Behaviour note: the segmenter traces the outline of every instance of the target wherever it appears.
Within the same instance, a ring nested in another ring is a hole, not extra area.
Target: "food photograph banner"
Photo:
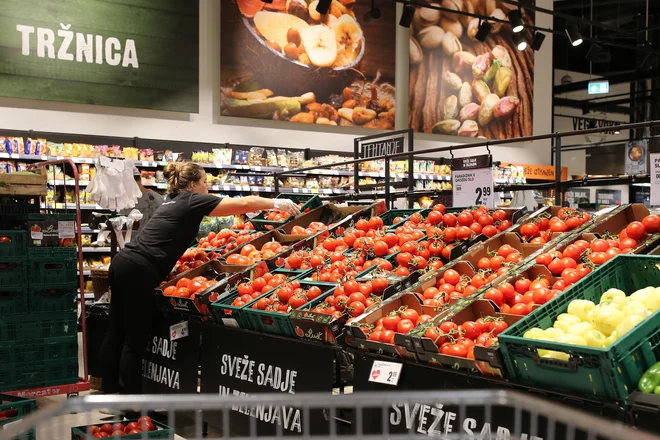
[[[491,29],[483,43],[476,38],[480,22],[478,18],[424,8],[417,8],[410,28],[409,125],[417,132],[491,139],[508,139],[532,135],[533,119],[534,51],[529,47],[522,51],[518,50],[509,23],[491,22]],[[507,14],[514,6],[496,0],[443,0],[442,6],[450,9],[481,14],[507,20]],[[534,24],[534,14],[525,8],[522,15],[524,24],[529,26]],[[520,33],[530,42],[532,36],[529,28]]]
[[[142,0],[129,2],[120,0],[0,0],[0,96],[42,100],[196,113],[198,109],[199,83],[199,6],[197,1],[173,0]]]
[[[275,120],[332,126],[353,126],[389,130],[394,129],[395,111],[395,53],[396,13],[394,3],[381,3],[377,5],[381,18],[365,22],[364,15],[372,9],[369,0],[331,0],[327,15],[317,12],[318,0],[273,0],[271,4],[257,0],[221,0],[221,52],[222,116]]]

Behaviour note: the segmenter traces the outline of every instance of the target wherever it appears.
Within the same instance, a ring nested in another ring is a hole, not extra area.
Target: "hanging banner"
[[[650,155],[650,160],[651,168],[650,175],[651,179],[650,202],[651,206],[660,206],[660,153],[655,153]]]
[[[221,115],[322,125],[330,129],[345,126],[390,130],[394,130],[395,112],[396,4],[387,2],[378,5],[379,20],[364,19],[373,6],[368,0],[332,1],[323,15],[317,11],[322,2],[299,0],[275,0],[266,2],[246,0],[221,0],[221,82],[223,93],[221,104]]]
[[[198,111],[199,43],[199,2],[186,2],[179,0],[143,0],[136,2],[89,0],[0,0],[0,22],[2,26],[0,37],[0,96],[31,99],[196,113]]]
[[[529,8],[524,8],[521,13],[525,28],[520,34],[511,33],[509,24],[491,22],[492,27],[482,42],[476,38],[481,21],[476,17],[448,12],[448,8],[485,16],[492,16],[505,20],[512,6],[500,2],[479,0],[440,1],[443,11],[417,6],[410,30],[409,75],[409,126],[417,132],[473,138],[482,136],[488,139],[509,139],[533,135],[533,124],[535,51],[528,47],[524,50],[518,50],[516,35],[532,42],[535,13]],[[536,4],[533,0],[525,3],[529,6]]]
[[[645,140],[640,140],[636,141],[631,141],[626,144],[625,167],[625,173],[629,175],[644,174],[647,172],[648,142]]]
[[[399,136],[389,139],[384,139],[368,142],[360,143],[360,158],[367,158],[386,155],[390,155],[404,152],[405,140],[405,136]]]
[[[601,128],[612,127],[611,131],[604,132],[604,134],[619,134],[620,132],[617,127],[622,124],[619,122],[600,119],[578,117],[572,117],[573,126],[573,130],[583,130],[595,128]]]

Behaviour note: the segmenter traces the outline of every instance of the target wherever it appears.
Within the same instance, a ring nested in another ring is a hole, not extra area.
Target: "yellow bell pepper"
[[[595,305],[592,301],[584,300],[574,300],[569,303],[567,311],[569,315],[573,315],[577,317],[582,321],[587,321],[587,313],[594,309]]]
[[[653,291],[648,294],[646,298],[642,300],[651,313],[655,312],[656,310],[660,309],[660,288],[654,288]]]
[[[609,303],[618,298],[626,298],[626,294],[622,291],[618,289],[613,288],[609,289],[605,292],[605,294],[604,292],[600,299],[600,304],[605,304]]]
[[[570,325],[577,324],[583,321],[578,317],[574,315],[566,313],[561,313],[563,314],[558,315],[556,319],[558,321],[566,322]]]
[[[615,330],[617,326],[625,317],[625,315],[613,305],[603,305],[593,310],[593,314],[591,316],[591,322],[596,330],[600,331],[607,336],[611,335]]]
[[[592,329],[586,332],[583,336],[588,346],[596,348],[605,348],[606,336],[598,330]]]
[[[591,323],[587,322],[579,322],[581,323],[574,324],[569,327],[567,333],[573,335],[583,337],[585,333],[591,330],[593,330],[593,326]]]
[[[583,337],[571,334],[563,334],[565,335],[561,335],[558,339],[558,342],[565,343],[563,344],[580,345],[585,346],[587,345],[586,341]]]
[[[645,318],[651,314],[650,310],[646,307],[645,303],[640,300],[629,300],[625,306],[620,309],[625,316],[637,315]]]
[[[622,337],[645,319],[638,315],[630,315],[623,319],[617,326],[615,330],[618,336]]]

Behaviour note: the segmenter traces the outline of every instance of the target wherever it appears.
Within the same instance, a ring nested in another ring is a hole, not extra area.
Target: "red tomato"
[[[414,327],[415,329],[415,325],[411,320],[407,319],[403,319],[398,323],[397,328],[397,332],[402,334],[406,334],[410,332]]]
[[[548,268],[553,275],[557,276],[561,274],[565,267],[563,262],[560,258],[555,258],[548,266]]]
[[[393,344],[394,340],[395,332],[391,330],[385,330],[381,332],[380,339],[381,342],[386,343]]]
[[[441,353],[450,356],[462,357],[466,357],[468,353],[468,349],[466,346],[458,344],[451,344],[447,345],[441,349]]]
[[[626,232],[628,237],[638,241],[646,234],[646,230],[642,222],[636,221],[632,221],[626,228]]]
[[[638,244],[637,240],[634,239],[629,237],[627,237],[622,239],[621,238],[619,248],[622,250],[631,249],[635,248]]]
[[[455,285],[459,283],[460,279],[460,274],[456,271],[452,269],[449,269],[444,272],[443,277],[446,282],[450,284]]]
[[[465,338],[474,339],[478,337],[481,332],[481,326],[477,323],[473,321],[466,321],[458,327],[463,333]]]
[[[509,300],[513,298],[515,294],[515,289],[513,285],[507,282],[501,284],[498,288],[498,290],[502,293],[504,300],[508,301]]]
[[[515,281],[515,289],[519,294],[523,294],[527,292],[530,288],[531,284],[531,280],[522,278]]]
[[[492,237],[498,233],[498,232],[497,228],[491,225],[489,225],[482,228],[482,233],[487,236],[490,237]]]
[[[407,319],[411,321],[416,325],[419,318],[419,314],[416,310],[411,308],[407,308],[407,309],[403,311],[400,315],[402,319]]]
[[[530,313],[529,309],[526,304],[520,303],[513,305],[510,310],[511,315],[512,314],[519,315],[526,315]]]
[[[527,223],[522,225],[520,231],[521,235],[525,236],[526,237],[534,237],[538,235],[540,231],[539,226],[538,226],[534,223]]]
[[[607,241],[608,240],[601,239],[597,239],[591,242],[591,250],[594,252],[605,252],[610,247]]]
[[[489,324],[489,329],[490,333],[494,336],[498,335],[508,328],[508,324],[502,320],[494,320],[496,321],[491,321]]]
[[[496,305],[500,305],[504,303],[504,297],[502,292],[496,289],[492,288],[485,293],[484,298],[485,299],[493,301]]]
[[[656,215],[647,215],[642,221],[643,226],[644,226],[647,233],[655,233],[660,231],[660,216]]]
[[[457,222],[457,217],[453,214],[449,213],[443,215],[443,224],[446,226],[451,227],[456,226]]]

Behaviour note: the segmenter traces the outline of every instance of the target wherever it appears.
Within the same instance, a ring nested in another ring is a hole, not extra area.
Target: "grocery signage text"
[[[467,436],[461,437],[473,440],[512,440],[509,429],[502,427],[497,427],[494,434],[490,423],[485,423],[479,431],[476,419],[470,418],[465,418],[461,426],[456,427],[457,413],[443,410],[443,405],[437,402],[434,406],[416,403],[412,406],[407,403],[401,404],[393,403],[391,409],[389,421],[391,425],[398,426],[404,423],[407,430],[414,430],[418,433],[438,437],[447,438],[447,435],[461,430]],[[523,434],[518,438],[522,440],[544,440],[540,437]]]
[[[294,370],[284,369],[280,367],[250,360],[248,354],[241,357],[223,353],[221,359],[220,374],[279,392],[294,394],[295,390],[296,379],[298,372]],[[289,407],[284,405],[256,406],[251,407],[235,405],[232,410],[258,419],[263,422],[282,425],[285,429],[300,433],[302,429],[300,409]],[[222,396],[232,395],[243,396],[250,394],[237,390],[233,390],[220,384],[218,393]]]
[[[46,57],[66,61],[71,61],[101,64],[107,64],[111,66],[131,67],[137,69],[139,65],[136,45],[134,39],[128,39],[124,42],[122,51],[122,43],[118,38],[112,37],[105,38],[101,35],[85,34],[79,32],[75,33],[71,30],[71,24],[61,24],[56,33],[53,29],[20,24],[16,24],[16,30],[21,33],[21,53],[25,56],[31,56],[30,45],[32,36],[36,34],[37,50],[37,57],[42,58]]]
[[[177,371],[154,362],[150,360],[142,359],[142,376],[152,381],[166,386],[172,389],[180,390],[180,373]],[[159,355],[172,361],[176,361],[177,342],[166,339],[156,336],[154,336],[147,347],[147,351],[155,355]]]
[[[576,117],[572,117],[573,125],[573,130],[581,130],[595,128],[617,127],[621,124],[615,121],[611,121],[599,119]],[[607,134],[619,134],[619,129],[613,129],[615,130],[604,132]]]
[[[367,158],[402,153],[404,150],[404,137],[398,137],[394,138],[367,143],[361,143],[361,158]]]

